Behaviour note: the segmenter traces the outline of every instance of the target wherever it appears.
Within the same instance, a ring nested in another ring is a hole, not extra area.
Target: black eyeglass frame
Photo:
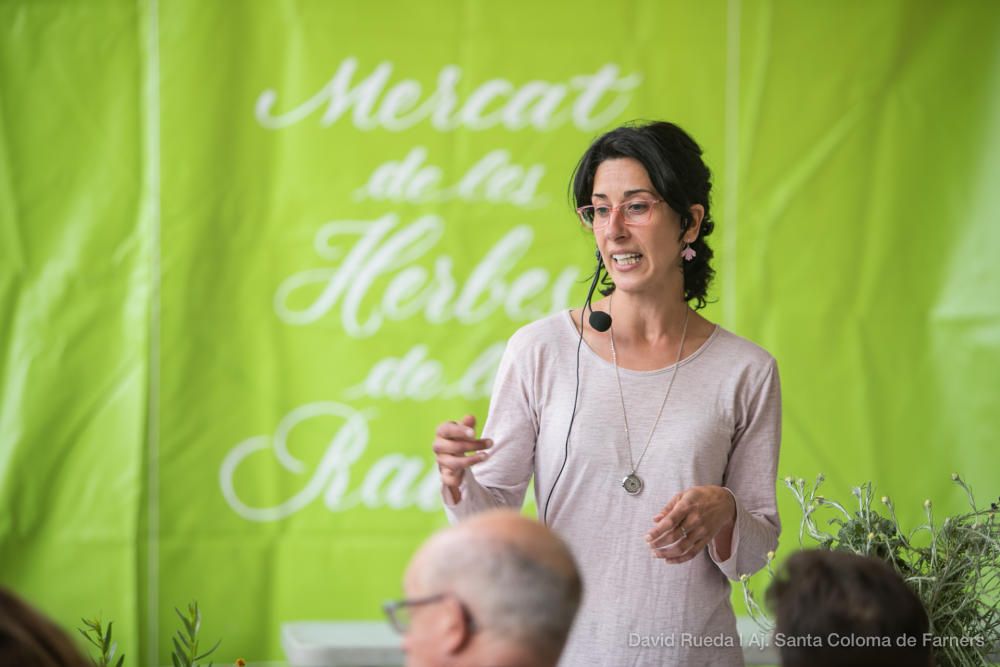
[[[470,632],[476,632],[478,628],[475,620],[465,603],[451,593],[444,592],[415,598],[406,598],[383,603],[382,608],[387,617],[390,626],[399,634],[405,634],[409,629],[409,623],[400,618],[398,612],[402,610],[436,603],[448,598],[453,598],[459,603],[465,621]]]

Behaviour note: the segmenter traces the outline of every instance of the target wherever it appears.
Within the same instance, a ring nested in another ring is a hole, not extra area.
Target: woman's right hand
[[[455,503],[461,500],[459,488],[467,468],[486,459],[488,455],[487,449],[493,445],[492,440],[475,438],[475,430],[476,418],[472,415],[466,415],[460,422],[450,421],[440,424],[437,429],[433,447],[442,483],[448,489]]]

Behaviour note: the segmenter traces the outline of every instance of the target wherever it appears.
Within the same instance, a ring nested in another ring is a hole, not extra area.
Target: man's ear
[[[472,637],[473,632],[468,615],[459,600],[450,596],[441,602],[441,612],[438,620],[440,624],[438,629],[442,650],[449,655],[455,655],[465,649]]]
[[[704,218],[705,210],[703,206],[699,204],[695,204],[690,207],[688,216],[689,224],[683,235],[683,241],[686,243],[692,243],[699,237],[701,223]]]

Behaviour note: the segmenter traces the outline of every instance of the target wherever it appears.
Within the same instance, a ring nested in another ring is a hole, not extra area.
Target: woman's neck
[[[608,310],[613,320],[616,338],[622,341],[641,346],[655,347],[680,340],[689,309],[688,305],[679,295],[674,299],[645,299],[617,291],[602,301],[603,309]]]

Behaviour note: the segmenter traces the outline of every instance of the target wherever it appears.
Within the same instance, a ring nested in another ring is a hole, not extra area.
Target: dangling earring
[[[684,260],[689,262],[695,258],[697,254],[690,244],[687,244],[685,248],[681,253],[681,255]]]

